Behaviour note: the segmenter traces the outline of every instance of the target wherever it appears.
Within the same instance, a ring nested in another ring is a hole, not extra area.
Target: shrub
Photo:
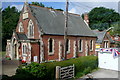
[[[83,74],[87,74],[91,72],[92,71],[90,67],[86,67],[88,68],[84,69]]]
[[[9,78],[10,77],[6,75],[2,75],[2,80],[8,80]]]
[[[75,66],[75,73],[76,77],[79,77],[83,75],[84,74],[86,74],[90,72],[94,69],[96,69],[98,65],[98,61],[97,56],[82,56],[84,57],[74,58],[76,59],[71,59],[63,61],[57,62],[43,63],[41,64],[45,66],[46,66],[47,72],[47,78],[53,80],[55,77],[55,72],[56,66],[61,66],[62,67],[72,65],[74,64]]]
[[[44,79],[46,76],[46,67],[45,66],[38,63],[34,63],[34,62],[28,65],[20,66],[19,67],[16,71],[16,75],[12,77],[14,78],[17,79],[19,79],[20,76],[21,78],[21,80],[23,76],[24,80],[27,79],[32,79],[30,78],[35,79]]]
[[[97,58],[96,56],[84,56],[82,57],[81,57],[73,59],[65,60],[66,61],[55,62],[41,63],[42,64],[36,63],[34,63],[34,62],[28,65],[20,66],[19,67],[16,72],[16,75],[12,77],[14,80],[19,80],[17,79],[22,80],[27,80],[31,79],[36,80],[44,80],[42,79],[47,80],[54,80],[55,78],[55,72],[56,66],[60,66],[62,67],[69,66],[74,64],[75,66],[75,74],[77,78],[84,75],[85,74],[89,73],[90,72],[94,69],[97,68],[98,63]]]

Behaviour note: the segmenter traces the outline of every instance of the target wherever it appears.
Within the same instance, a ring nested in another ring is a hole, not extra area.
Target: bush
[[[94,69],[97,68],[98,63],[97,58],[96,56],[84,56],[82,57],[81,57],[73,59],[65,60],[66,61],[55,62],[41,63],[42,64],[36,63],[32,63],[28,65],[23,66],[19,66],[19,67],[16,72],[16,75],[12,77],[12,79],[17,80],[27,80],[31,79],[36,80],[44,80],[42,79],[47,80],[54,80],[55,78],[55,72],[56,66],[60,66],[62,67],[69,66],[74,64],[75,66],[75,74],[77,78],[86,74],[90,72]]]
[[[83,74],[87,74],[91,72],[92,71],[90,67],[86,67],[88,68],[84,69]]]
[[[83,75],[88,73],[92,71],[92,70],[97,68],[98,64],[98,60],[97,56],[82,56],[84,57],[80,57],[75,59],[71,59],[63,61],[57,62],[43,63],[41,64],[45,66],[46,66],[47,72],[47,78],[53,80],[55,77],[55,72],[56,66],[61,66],[62,67],[72,65],[74,64],[75,66],[75,73],[76,77],[78,77],[83,76]]]
[[[46,76],[46,67],[45,66],[38,63],[34,63],[34,62],[28,65],[20,66],[19,67],[16,71],[16,75],[11,78],[18,79],[23,79],[21,80],[25,79],[23,80],[28,79],[32,79],[30,78],[35,79],[39,79],[37,80],[42,79],[44,79]]]
[[[2,80],[8,80],[9,78],[10,77],[6,75],[2,75]]]

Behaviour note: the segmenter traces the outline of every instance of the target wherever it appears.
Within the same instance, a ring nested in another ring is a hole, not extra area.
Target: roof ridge
[[[31,4],[28,5],[38,7],[42,8],[45,8],[49,10],[51,9],[51,10],[60,12],[64,12],[66,11],[61,11],[56,9],[52,9],[47,7],[43,7]],[[77,16],[81,16],[79,14],[71,13],[68,12],[68,14],[76,15]]]

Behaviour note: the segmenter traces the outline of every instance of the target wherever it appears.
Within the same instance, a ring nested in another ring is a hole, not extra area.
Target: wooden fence
[[[74,78],[75,69],[74,64],[73,65],[65,67],[56,66],[56,79],[65,79]]]

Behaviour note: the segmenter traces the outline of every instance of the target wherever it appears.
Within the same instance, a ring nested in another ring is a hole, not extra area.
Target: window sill
[[[26,57],[28,55],[26,54],[22,54],[23,57]]]
[[[89,50],[92,52],[94,50]]]
[[[82,50],[78,52],[84,52]]]
[[[55,55],[53,54],[55,53],[51,52],[47,54],[50,56]]]
[[[70,54],[70,51],[67,51],[67,54]]]
[[[35,37],[33,36],[28,36],[29,39],[33,39]]]

